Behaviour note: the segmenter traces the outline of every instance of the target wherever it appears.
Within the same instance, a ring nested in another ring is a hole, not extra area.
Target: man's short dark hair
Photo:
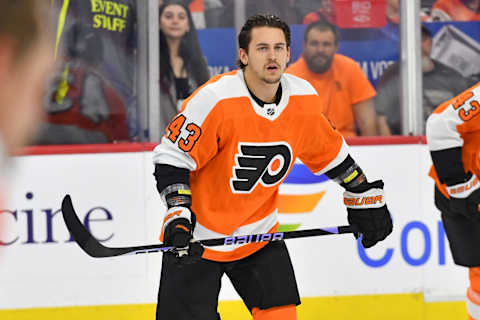
[[[304,33],[304,41],[307,42],[309,32],[313,29],[319,30],[322,31],[330,31],[333,33],[335,40],[335,44],[338,44],[339,38],[339,33],[337,27],[331,23],[325,20],[319,20],[321,21],[316,21],[308,25]]]
[[[253,28],[258,27],[267,27],[278,28],[282,30],[285,36],[287,48],[289,48],[291,43],[291,34],[290,29],[287,23],[286,23],[277,16],[270,14],[259,14],[252,16],[246,21],[241,30],[238,36],[238,47],[248,51],[248,47],[251,40],[251,32]],[[246,67],[238,58],[237,64],[242,70]]]

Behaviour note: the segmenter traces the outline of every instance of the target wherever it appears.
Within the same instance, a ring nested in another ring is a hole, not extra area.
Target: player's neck
[[[250,91],[257,97],[261,100],[267,103],[274,103],[276,98],[276,94],[279,86],[279,82],[270,84],[256,77],[249,72],[246,68],[244,71],[244,78],[247,86]]]

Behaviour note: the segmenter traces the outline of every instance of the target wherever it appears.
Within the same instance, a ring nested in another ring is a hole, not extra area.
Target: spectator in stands
[[[135,74],[136,64],[136,2],[132,0],[112,0],[106,5],[100,5],[104,2],[76,0],[54,0],[54,8],[58,13],[56,56],[57,62],[63,66],[60,72],[54,77],[47,96],[47,106],[48,117],[36,140],[36,144],[70,144],[103,143],[134,140],[139,138],[139,128],[135,88],[136,84]]]
[[[336,12],[334,4],[331,2],[334,0],[320,0],[319,3],[318,9],[307,14],[303,19],[303,24],[308,25],[314,22],[319,21],[328,21],[333,24],[335,24],[336,18]]]
[[[428,28],[422,25],[421,32],[421,50],[422,64],[423,86],[423,114],[425,120],[437,106],[445,101],[449,100],[472,85],[472,80],[465,78],[451,68],[431,58],[430,56],[432,44],[432,35]],[[377,87],[377,96],[375,99],[375,105],[378,116],[378,129],[380,135],[401,134],[402,121],[401,116],[400,79],[400,63],[397,62],[389,67],[380,78]]]
[[[437,1],[435,0],[421,0],[421,13],[425,16],[430,17],[431,12],[433,4]]]
[[[51,144],[85,144],[123,142],[128,141],[129,137],[126,107],[122,98],[119,93],[100,72],[104,54],[104,43],[99,34],[88,25],[78,22],[70,27],[65,34],[65,53],[59,61],[62,65],[62,74],[55,76],[47,93],[46,100],[48,113],[46,122],[42,124],[41,129],[36,138],[35,143],[40,145]]]
[[[373,98],[375,94],[375,90],[363,73],[356,61],[337,53],[339,37],[335,26],[325,21],[317,21],[307,27],[304,34],[304,54],[288,68],[286,72],[308,80],[317,91],[323,102],[319,107],[334,126],[345,136],[369,136],[377,134],[375,109],[373,103]]]
[[[165,128],[173,117],[178,113],[184,100],[197,88],[209,79],[209,71],[204,57],[201,51],[195,27],[193,23],[189,9],[182,2],[176,1],[166,1],[160,8],[159,14],[160,20],[160,106],[160,127]]]
[[[432,21],[476,21],[480,20],[480,0],[438,0],[432,5],[431,18]]]

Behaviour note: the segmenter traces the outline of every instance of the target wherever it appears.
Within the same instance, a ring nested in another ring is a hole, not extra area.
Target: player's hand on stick
[[[476,221],[480,221],[480,183],[477,177],[473,173],[468,173],[465,178],[465,181],[454,185],[447,186],[447,191],[450,196],[449,206],[452,213],[459,214]]]
[[[177,262],[181,264],[187,264],[194,263],[200,260],[204,250],[203,246],[199,242],[193,241],[193,229],[195,225],[195,214],[187,207],[172,207],[167,212],[163,226],[163,237],[165,245],[173,246],[174,250],[166,254],[173,254],[176,258]]]
[[[378,242],[383,240],[392,232],[393,226],[390,214],[385,202],[383,190],[384,184],[382,180],[378,180],[371,183],[363,183],[354,190],[356,192],[348,191],[344,191],[344,204],[346,205],[348,213],[348,220],[351,225],[356,225],[359,229],[361,233],[354,233],[357,239],[362,233],[362,245],[366,248],[372,247]]]

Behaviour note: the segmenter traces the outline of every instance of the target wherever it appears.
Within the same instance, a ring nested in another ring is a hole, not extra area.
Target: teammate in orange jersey
[[[435,205],[441,212],[441,216],[449,242],[454,261],[458,265],[469,267],[470,286],[467,291],[467,307],[470,319],[480,319],[480,252],[477,247],[480,242],[480,184],[478,180],[480,176],[480,82],[474,86],[452,99],[439,106],[428,118],[426,128],[427,139],[433,163],[429,174],[435,181]]]
[[[48,17],[45,10],[50,2],[43,0],[1,0],[0,5],[0,200],[0,205],[3,204],[3,196],[8,168],[9,157],[28,141],[38,124],[42,116],[42,108],[43,90],[47,84],[47,80],[53,59],[52,44],[47,26]]]
[[[377,135],[376,113],[373,102],[373,98],[376,94],[375,90],[363,73],[358,63],[348,57],[336,53],[338,49],[339,34],[335,26],[325,21],[318,21],[311,24],[305,29],[304,38],[304,53],[296,62],[289,66],[286,72],[307,80],[317,91],[322,103],[317,106],[331,122],[343,136],[368,136]]]
[[[154,150],[155,175],[160,196],[168,208],[163,224],[161,237],[165,243],[176,247],[176,252],[164,254],[157,309],[157,319],[219,319],[217,308],[222,274],[226,274],[256,320],[278,319],[287,320],[296,319],[296,307],[300,302],[295,276],[287,249],[283,241],[251,243],[205,248],[190,240],[273,232],[278,228],[277,198],[279,186],[292,167],[297,157],[316,174],[324,173],[344,187],[349,222],[358,226],[362,234],[364,247],[371,247],[392,232],[392,221],[383,196],[383,184],[381,180],[370,183],[349,154],[348,147],[340,134],[331,127],[319,108],[321,102],[312,86],[306,80],[284,73],[290,54],[290,31],[288,25],[277,17],[270,15],[255,15],[247,20],[238,37],[240,70],[215,76],[186,99],[180,113],[172,120],[162,141]],[[365,198],[379,200],[361,201]]]

